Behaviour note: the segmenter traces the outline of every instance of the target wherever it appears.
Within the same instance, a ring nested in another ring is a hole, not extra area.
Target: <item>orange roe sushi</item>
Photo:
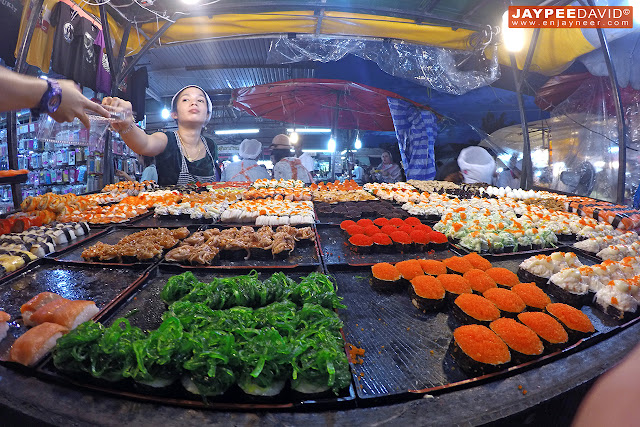
[[[353,251],[357,253],[368,253],[371,251],[373,244],[373,239],[369,236],[362,234],[355,234],[349,238],[349,242]]]
[[[473,291],[474,291],[480,294],[484,293],[488,289],[497,287],[495,281],[485,272],[479,269],[474,268],[464,273],[463,277],[468,281]]]
[[[438,279],[432,276],[420,275],[411,280],[411,285],[409,288],[412,304],[417,308],[424,311],[429,311],[436,310],[442,307],[444,303],[445,291]]]
[[[340,223],[340,227],[344,232],[349,227],[356,225],[355,221],[349,220],[345,220]]]
[[[393,218],[389,220],[388,224],[396,227],[400,227],[404,225],[404,221],[402,219],[398,218]]]
[[[444,250],[448,248],[448,241],[447,237],[443,234],[432,230],[429,234],[429,238],[431,243],[431,247],[436,250]]]
[[[517,294],[524,301],[526,305],[532,309],[543,310],[551,301],[548,295],[534,283],[520,283],[513,286],[511,290]]]
[[[404,224],[414,227],[422,224],[420,220],[418,218],[414,217],[409,217],[404,220]]]
[[[397,229],[398,228],[388,224],[381,227],[381,232],[388,235],[397,231],[399,230]]]
[[[459,275],[455,274],[444,274],[436,276],[445,289],[447,293],[447,297],[452,303],[458,295],[466,293],[473,293],[470,286],[466,279]]]
[[[385,253],[394,252],[393,242],[389,236],[383,233],[377,233],[370,237],[372,237],[374,245],[374,250],[381,253]]]
[[[351,225],[353,226],[348,226],[345,230],[346,233],[350,236],[357,234],[364,234],[364,228],[357,225]]]
[[[428,234],[428,233],[432,232],[432,228],[426,225],[422,224],[412,227],[415,229],[413,230],[419,230],[424,232]]]
[[[388,263],[379,263],[371,266],[372,274],[372,287],[379,291],[399,291],[405,288],[406,282],[403,281],[400,273],[396,267]]]
[[[595,328],[589,318],[580,310],[567,304],[559,303],[553,303],[546,306],[545,310],[562,324],[568,332],[570,342],[573,342],[583,338],[595,332]]]
[[[451,354],[453,358],[462,370],[471,375],[477,376],[497,371],[503,369],[507,363],[511,362],[511,356],[507,346],[495,333],[485,326],[479,325],[466,325],[458,328],[454,331]]]
[[[413,230],[409,235],[411,239],[416,245],[416,249],[420,251],[424,251],[428,248],[429,240],[428,233],[421,231],[417,230]]]
[[[425,275],[420,264],[417,260],[413,260],[407,260],[399,262],[395,264],[396,269],[399,271],[403,278],[410,281],[417,276]]]
[[[518,320],[531,329],[540,337],[544,345],[546,351],[552,352],[563,348],[568,342],[568,335],[565,329],[558,321],[548,314],[541,312],[525,312],[518,315]]]
[[[381,218],[378,218],[373,221],[374,224],[379,227],[382,227],[388,224],[389,220],[386,218]]]
[[[443,262],[436,260],[417,259],[426,275],[437,276],[441,274],[446,274],[447,272],[446,266]]]
[[[398,231],[401,231],[406,233],[409,234],[413,231],[413,227],[409,225],[403,225],[398,228]]]
[[[356,224],[359,226],[364,228],[365,227],[374,225],[373,221],[370,219],[361,219],[356,222]]]
[[[488,269],[492,268],[492,264],[486,259],[476,253],[471,253],[462,257],[471,264],[472,264],[474,268],[484,271],[488,270]]]
[[[453,256],[442,261],[447,267],[449,272],[454,274],[458,274],[462,275],[468,271],[473,269],[472,265],[461,257]]]
[[[543,343],[535,332],[523,324],[509,318],[500,318],[490,323],[490,329],[494,332],[506,343],[510,350],[515,363],[522,363],[538,357],[542,355],[544,350]]]
[[[499,286],[510,288],[520,282],[516,274],[505,268],[499,267],[493,267],[485,271],[496,283]]]
[[[452,309],[454,316],[464,324],[481,324],[488,326],[490,322],[494,321],[500,317],[500,311],[491,301],[481,296],[473,294],[460,294],[455,300]]]
[[[373,236],[375,234],[380,233],[380,229],[374,225],[372,225],[364,227],[364,234],[369,236]]]
[[[394,243],[398,251],[407,251],[411,249],[412,240],[408,234],[404,232],[400,231],[396,231],[392,233],[391,232],[390,237]]]
[[[510,290],[496,287],[486,290],[483,294],[483,296],[493,302],[501,311],[504,316],[513,317],[525,310],[526,305],[516,293]]]

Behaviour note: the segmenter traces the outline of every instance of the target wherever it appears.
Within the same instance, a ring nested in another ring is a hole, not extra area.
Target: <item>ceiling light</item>
[[[326,128],[298,128],[296,129],[287,129],[287,132],[290,133],[294,132],[301,133],[329,133],[333,130]]]
[[[297,144],[297,143],[299,140],[299,136],[297,132],[295,131],[294,131],[290,133],[289,138],[290,142],[293,144]]]
[[[362,148],[362,143],[360,139],[358,138],[356,138],[354,146],[355,150],[358,150]]]
[[[181,0],[182,2],[183,3],[189,5],[194,5],[200,2],[198,1],[200,0]]]
[[[170,112],[167,108],[163,108],[161,111],[161,116],[163,120],[166,120],[170,118]]]
[[[259,133],[260,130],[256,128],[251,128],[253,129],[233,129],[221,130],[217,130],[214,132],[216,135],[220,135],[241,134],[252,134]]]
[[[237,162],[241,160],[240,159],[238,155],[232,155],[234,156],[232,158],[233,162]]]
[[[502,36],[505,47],[509,52],[519,52],[524,47],[525,43],[525,32],[523,28],[510,28],[508,24],[509,12],[505,11],[503,15],[502,24]]]
[[[328,146],[327,150],[330,152],[335,152],[336,148],[336,142],[334,138],[331,138],[328,142]]]

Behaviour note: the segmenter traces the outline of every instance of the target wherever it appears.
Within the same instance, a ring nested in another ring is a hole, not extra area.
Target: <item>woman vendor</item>
[[[113,128],[118,132],[125,143],[135,152],[141,155],[155,157],[155,161],[158,172],[158,185],[183,185],[193,182],[212,182],[217,180],[215,164],[217,157],[217,148],[214,142],[202,135],[202,129],[208,122],[211,116],[212,106],[210,98],[202,88],[194,85],[189,85],[182,89],[173,97],[171,105],[171,116],[178,124],[178,131],[156,132],[149,135],[135,125],[132,113],[131,103],[115,97],[105,97],[102,103],[125,111],[126,115],[124,120],[112,122]]]
[[[383,182],[394,183],[402,180],[402,173],[400,165],[393,162],[392,154],[388,151],[383,151],[381,158],[382,162],[378,165],[377,170],[375,173],[375,177],[378,182]]]

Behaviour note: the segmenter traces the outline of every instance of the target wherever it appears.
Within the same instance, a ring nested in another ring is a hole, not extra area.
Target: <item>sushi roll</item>
[[[400,271],[394,266],[388,263],[379,263],[372,266],[372,288],[378,291],[387,292],[402,291],[406,286],[406,281],[403,280]]]
[[[544,346],[546,352],[553,352],[564,348],[568,343],[569,338],[565,329],[558,321],[548,314],[541,312],[525,312],[518,315],[518,320],[536,333],[540,338]]]
[[[430,248],[437,251],[441,250],[445,250],[449,248],[449,243],[447,238],[445,234],[435,231],[429,233],[430,244]]]
[[[381,253],[391,253],[395,252],[395,248],[391,239],[387,234],[381,233],[377,233],[372,236],[374,252]]]
[[[0,341],[2,341],[6,336],[9,329],[9,325],[8,323],[11,318],[9,314],[3,311],[0,311]]]
[[[391,233],[389,235],[394,244],[396,251],[401,252],[408,252],[414,249],[413,243],[408,233],[399,230]]]
[[[427,275],[420,275],[411,280],[411,286],[409,287],[409,291],[412,303],[415,307],[424,312],[438,310],[443,307],[445,300],[445,292],[444,288],[438,279],[435,277]]]
[[[589,318],[580,310],[567,304],[559,303],[553,303],[546,306],[545,309],[548,313],[559,321],[565,328],[569,336],[569,342],[572,343],[587,337],[595,332],[595,328]]]
[[[589,304],[590,300],[589,289],[589,285],[584,281],[582,276],[577,268],[566,268],[552,275],[549,281],[547,291],[559,301],[573,306],[579,308],[583,305]]]
[[[438,277],[438,275],[447,273],[447,269],[446,265],[442,262],[437,260],[432,260],[418,259],[418,263],[419,262],[425,274]]]
[[[88,235],[90,231],[90,228],[88,223],[84,221],[81,221],[75,224],[77,225],[75,226],[76,230],[79,228],[83,231],[83,234],[78,234],[78,232],[76,231],[76,235]]]
[[[483,296],[495,304],[501,312],[503,316],[510,317],[515,317],[526,309],[526,305],[522,299],[514,292],[510,290],[496,287],[489,289],[483,293]]]
[[[485,326],[479,325],[465,325],[456,329],[453,334],[453,338],[450,349],[452,357],[461,369],[467,373],[474,376],[479,376],[504,369],[511,360],[510,352],[507,346],[495,333]]]
[[[409,234],[410,237],[414,244],[416,251],[420,252],[424,252],[429,250],[429,243],[430,241],[428,232],[421,230],[413,229]]]
[[[509,318],[500,318],[490,323],[490,329],[503,340],[510,350],[513,361],[517,364],[527,362],[539,357],[543,354],[544,350],[543,343],[535,332],[523,324]]]
[[[519,266],[517,276],[524,282],[534,282],[540,286],[546,286],[550,277],[554,274],[554,268],[550,256],[538,255],[525,259]]]
[[[447,266],[448,273],[453,274],[457,274],[462,275],[468,271],[473,269],[473,265],[466,260],[462,257],[453,256],[442,261]]]
[[[25,320],[25,325],[30,326],[34,326],[43,323],[48,322],[55,323],[51,319],[54,313],[61,307],[67,304],[70,300],[61,297],[61,298],[52,300],[41,306],[31,314],[28,321],[23,317],[24,322]]]
[[[371,237],[364,234],[355,234],[350,237],[348,241],[350,245],[350,249],[354,252],[360,254],[367,254],[372,252],[373,246],[373,240]]]
[[[33,366],[55,347],[57,339],[70,330],[63,326],[53,323],[47,322],[39,325],[27,331],[12,344],[9,355],[9,360],[27,366]]]
[[[46,232],[47,235],[51,236],[55,244],[58,245],[66,244],[70,241],[67,238],[67,236],[63,231],[59,229],[53,229]]]
[[[632,286],[637,289],[638,287],[623,280],[613,280],[596,292],[594,300],[596,306],[605,313],[619,320],[627,320],[636,316],[638,306],[638,301],[631,295],[630,290]]]
[[[511,291],[515,292],[523,301],[529,309],[543,311],[546,306],[551,303],[549,296],[541,289],[533,283],[521,283],[514,285],[511,289]]]
[[[76,234],[75,236],[74,228],[72,225],[64,224],[59,224],[56,228],[61,230],[64,232],[66,239],[67,237],[68,242],[72,242],[72,241],[77,239]]]
[[[496,283],[485,271],[478,269],[474,268],[466,272],[463,276],[469,283],[473,291],[480,294],[491,288],[497,287]]]
[[[449,303],[453,303],[458,296],[462,294],[471,294],[472,290],[470,285],[466,279],[459,275],[455,274],[442,274],[437,277],[440,282],[443,286],[446,292],[446,298]]]
[[[491,262],[474,252],[461,257],[471,264],[473,268],[485,271],[492,268]]]
[[[370,237],[371,237],[375,234],[380,233],[380,228],[374,225],[364,226],[364,234]]]
[[[418,276],[424,275],[423,270],[419,261],[415,259],[407,260],[396,263],[395,266],[405,280],[409,282],[413,279]]]
[[[500,317],[500,310],[489,300],[481,296],[473,294],[461,294],[456,298],[452,307],[452,313],[462,324],[479,324],[487,326],[492,322]]]
[[[510,288],[516,284],[520,282],[517,275],[509,270],[505,268],[499,267],[494,267],[486,270],[486,274],[490,276],[496,283],[498,287]]]

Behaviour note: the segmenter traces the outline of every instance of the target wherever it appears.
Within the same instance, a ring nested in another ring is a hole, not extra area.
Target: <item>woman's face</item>
[[[384,164],[388,164],[392,163],[392,159],[390,154],[387,152],[383,152],[381,156],[382,161]]]
[[[181,92],[176,99],[176,111],[172,113],[172,117],[179,122],[199,123],[203,125],[206,121],[208,114],[208,107],[205,95],[200,89],[193,87],[189,87]]]

